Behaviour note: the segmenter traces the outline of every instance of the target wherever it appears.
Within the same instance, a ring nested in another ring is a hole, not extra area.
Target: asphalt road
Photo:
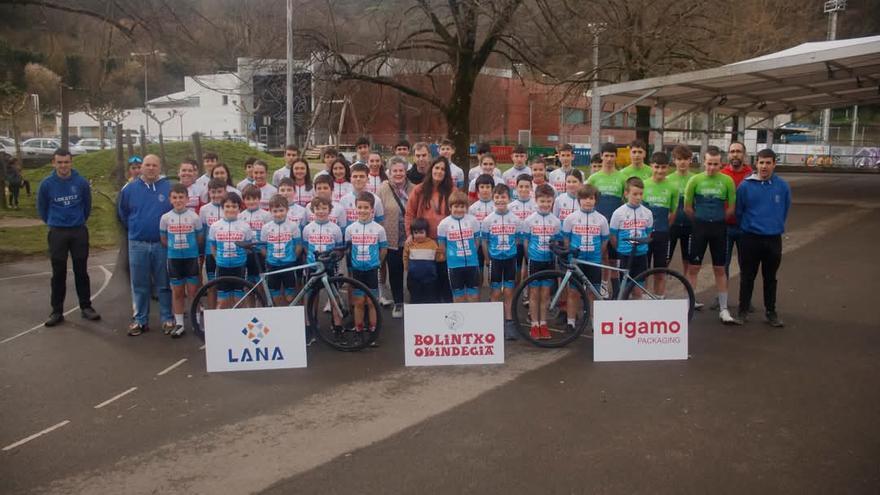
[[[0,306],[6,324],[0,328],[0,425],[0,492],[7,493],[486,493],[744,493],[878,493],[880,484],[880,325],[873,288],[880,275],[873,251],[880,241],[880,176],[790,176],[796,202],[789,221],[780,280],[779,308],[787,327],[774,331],[760,321],[760,312],[745,327],[723,327],[712,312],[699,313],[693,323],[688,362],[592,363],[590,342],[585,339],[561,351],[543,351],[518,342],[508,346],[507,363],[503,366],[404,369],[400,324],[391,325],[380,348],[346,355],[317,344],[309,349],[309,369],[207,374],[200,342],[191,335],[174,342],[155,330],[136,339],[125,336],[131,303],[123,285],[104,282],[116,259],[112,252],[93,256],[91,274],[96,307],[105,317],[96,324],[79,319],[71,286],[67,308],[74,308],[65,325],[50,329],[38,325],[48,314],[48,261],[1,265]],[[731,295],[735,302],[738,279],[732,278]]]

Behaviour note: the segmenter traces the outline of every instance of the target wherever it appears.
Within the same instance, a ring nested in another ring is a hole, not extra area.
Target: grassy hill
[[[93,190],[93,211],[88,222],[91,246],[95,248],[112,248],[117,242],[118,228],[115,213],[115,198],[118,192],[113,184],[111,174],[115,164],[115,150],[106,150],[74,157],[73,167],[82,175],[91,181]],[[24,256],[45,254],[47,250],[46,237],[48,228],[41,223],[33,226],[0,226],[0,259],[9,260]],[[250,156],[256,156],[270,164],[270,173],[282,165],[284,160],[257,151],[243,143],[236,143],[224,141],[204,141],[202,150],[216,152],[222,161],[229,166],[235,183],[244,177],[244,160]],[[32,186],[32,194],[29,198],[22,190],[21,210],[0,210],[0,225],[4,218],[17,218],[39,220],[35,202],[40,181],[53,171],[50,163],[38,168],[27,169],[22,173]],[[167,166],[165,172],[168,176],[176,176],[177,165],[181,160],[193,156],[192,145],[186,142],[166,143]],[[147,152],[159,154],[158,145],[150,145]]]

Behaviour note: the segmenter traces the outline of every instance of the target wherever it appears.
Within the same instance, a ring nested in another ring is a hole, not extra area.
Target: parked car
[[[244,136],[230,136],[225,139],[230,140],[228,141],[247,143],[251,147],[256,149],[262,152],[268,152],[268,145],[250,139]]]
[[[61,146],[61,141],[57,139],[47,138],[32,138],[21,143],[21,147],[22,155],[25,160],[31,159],[50,159],[54,151]],[[74,156],[86,153],[86,150],[79,146],[74,144],[70,144],[66,147]]]
[[[2,136],[0,136],[0,150],[14,156],[16,150],[15,143],[14,139]]]
[[[93,151],[99,151],[103,149],[114,149],[114,142],[108,139],[104,139],[103,142],[104,144],[102,148],[101,143],[102,139],[96,138],[84,138],[76,144],[81,147],[88,152]]]

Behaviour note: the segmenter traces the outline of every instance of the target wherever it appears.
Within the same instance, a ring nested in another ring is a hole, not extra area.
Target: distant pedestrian
[[[76,290],[82,318],[94,321],[100,319],[100,315],[92,308],[90,282],[87,267],[89,251],[89,233],[86,225],[91,209],[91,194],[89,182],[72,169],[72,155],[67,149],[59,148],[53,153],[52,162],[55,171],[40,183],[38,193],[37,208],[42,220],[49,226],[48,241],[52,270],[50,303],[53,310],[45,324],[49,328],[64,321],[63,306],[66,294],[67,264],[68,253],[72,259]]]
[[[6,183],[10,193],[8,203],[10,208],[19,209],[19,196],[23,183],[23,179],[20,166],[16,158],[11,158],[7,164]]]
[[[121,191],[117,201],[117,212],[120,220],[128,232],[129,260],[132,294],[135,310],[134,320],[129,328],[128,336],[136,336],[148,330],[151,294],[153,286],[157,289],[160,308],[160,317],[164,329],[170,331],[176,327],[171,305],[171,296],[167,268],[167,251],[160,241],[160,218],[171,209],[170,196],[171,185],[167,178],[160,177],[161,167],[159,157],[151,154],[144,157],[139,177]]]
[[[783,327],[783,321],[779,318],[776,308],[777,279],[776,274],[781,263],[782,251],[782,235],[791,203],[791,192],[787,182],[775,175],[776,155],[771,149],[765,149],[758,152],[755,173],[745,179],[737,190],[736,213],[742,232],[741,244],[742,256],[739,308],[739,319],[746,319],[751,303],[751,298],[759,266],[762,272],[765,313],[766,320],[772,327]]]

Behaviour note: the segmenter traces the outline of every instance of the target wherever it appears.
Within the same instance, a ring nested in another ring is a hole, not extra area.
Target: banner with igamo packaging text
[[[406,305],[404,310],[405,366],[465,365],[480,364],[504,364],[503,304],[499,302],[484,302],[482,303],[426,304]]]

